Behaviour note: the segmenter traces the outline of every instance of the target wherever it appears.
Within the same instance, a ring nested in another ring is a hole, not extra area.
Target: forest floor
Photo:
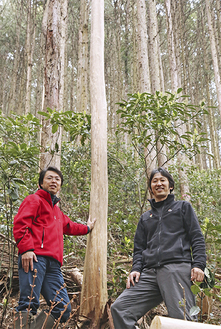
[[[71,320],[67,326],[58,325],[58,328],[71,328],[75,329],[79,328],[83,329],[87,329],[91,328],[90,323],[86,321],[78,322],[77,323],[79,310],[80,300],[80,287],[76,285],[70,276],[68,270],[67,272],[64,268],[63,272],[65,281],[69,295],[69,298],[72,299],[72,315]],[[1,289],[0,304],[0,328],[5,329],[13,329],[14,309],[16,305],[19,298],[18,283],[18,278],[15,274],[15,278],[13,284],[13,289],[11,295],[9,299],[7,308],[5,314],[3,315],[4,296]],[[203,315],[202,320],[203,322],[212,324],[221,325],[221,302],[217,299],[209,299],[209,309],[206,304],[207,297],[204,302],[206,308],[209,315],[205,314]],[[167,311],[164,302],[157,307],[147,313],[139,322],[139,328],[146,329],[148,328],[155,315],[167,316]],[[105,317],[104,322],[100,327],[100,329],[112,329],[109,323],[108,319],[108,315],[106,313],[106,319]],[[76,258],[75,257],[74,262],[82,272],[83,268],[82,261],[78,259],[76,263]],[[46,303],[43,297],[40,300],[40,310],[46,308]],[[111,273],[111,269],[112,265],[108,264],[110,268],[108,272],[108,280],[111,281],[113,276]],[[0,275],[0,285],[2,282],[2,275]],[[71,266],[67,264],[66,268],[70,268]],[[109,303],[113,302],[115,300],[109,300]],[[127,268],[128,264],[124,267]],[[68,263],[72,265],[72,262]],[[122,268],[124,265],[122,263]]]
[[[144,329],[149,328],[151,322],[156,315],[163,316],[167,316],[167,311],[164,302],[157,307],[146,314],[139,322],[139,328]],[[15,300],[18,301],[19,293],[9,299],[7,310],[0,328],[5,329],[13,329],[13,321],[14,317],[13,312],[13,305],[15,305]],[[212,324],[221,325],[221,303],[215,299],[212,306],[209,319],[207,315],[203,315],[203,322]],[[76,321],[77,317],[74,315],[72,319],[67,326],[58,325],[58,328],[71,328],[75,329],[79,328],[83,329],[87,329],[91,328],[90,323],[86,321],[80,324],[80,322],[76,325]],[[108,320],[102,325],[101,325],[100,329],[111,329],[110,325]],[[46,304],[42,298],[40,309],[43,309]],[[3,306],[1,302],[0,307],[0,317],[2,317],[3,311]],[[76,303],[72,303],[72,310],[76,309]]]

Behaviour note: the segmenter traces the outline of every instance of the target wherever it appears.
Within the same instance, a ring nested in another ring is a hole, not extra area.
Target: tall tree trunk
[[[27,31],[26,46],[27,66],[27,71],[26,88],[25,109],[25,114],[27,115],[31,110],[31,95],[32,75],[32,67],[33,55],[35,44],[35,37],[36,27],[35,16],[34,12],[32,15],[32,10],[35,11],[34,4],[32,9],[32,2],[33,1],[29,0],[28,10],[27,19]]]
[[[137,92],[138,88],[138,83],[137,64],[137,42],[136,44],[137,37],[136,28],[137,24],[137,20],[135,8],[135,1],[137,0],[132,0],[133,4],[132,9],[132,18],[133,22],[132,27],[132,38],[133,50],[131,70],[132,79],[132,83],[131,90],[132,88],[132,93]]]
[[[220,0],[216,0],[217,8],[217,26],[218,42],[218,46],[217,50],[218,48],[219,60],[219,68],[221,71],[221,5]]]
[[[168,49],[171,77],[171,82],[172,92],[176,92],[177,90],[181,85],[180,78],[178,72],[178,65],[176,57],[175,44],[175,40],[173,24],[173,18],[171,4],[171,0],[165,0],[166,13],[167,23],[167,31]]]
[[[41,59],[38,63],[38,68],[37,70],[39,74],[38,76],[36,90],[35,98],[35,102],[34,115],[37,116],[38,116],[38,111],[42,111],[43,109],[43,104],[44,88],[43,83],[44,85],[43,76],[44,76],[43,71],[44,64],[42,60]],[[43,33],[41,33],[40,42],[40,53],[42,57],[43,59],[45,55],[45,54],[44,50],[45,38]]]
[[[80,22],[79,35],[78,58],[78,69],[77,92],[77,112],[87,112],[88,110],[88,55],[89,57],[88,48],[88,26],[89,14],[89,10],[88,6],[89,6],[88,0],[80,0]]]
[[[43,26],[46,36],[45,67],[45,82],[44,80],[45,87],[44,104],[43,108],[46,113],[48,107],[58,111],[63,109],[64,94],[65,66],[66,27],[67,25],[67,0],[48,0],[45,10],[45,14],[43,22]],[[48,121],[43,118],[42,121],[43,128],[41,134],[41,141],[42,151],[40,161],[40,168],[46,167],[49,165],[54,165],[60,169],[60,154],[56,151],[57,147],[61,151],[61,128],[54,134],[52,134],[51,127]]]
[[[160,79],[160,75],[159,54],[159,49],[157,40],[158,28],[156,9],[156,2],[155,0],[151,0],[148,2],[149,8],[149,41],[150,49],[149,53],[150,57],[150,68],[151,78],[152,92],[154,93],[161,90]]]
[[[12,78],[9,101],[9,106],[8,110],[11,111],[16,111],[17,113],[16,102],[17,104],[18,95],[16,94],[16,90],[18,86],[18,80],[17,82],[18,74],[18,69],[21,53],[20,49],[21,49],[20,41],[21,31],[21,18],[23,14],[23,2],[19,1],[16,1],[16,22],[17,26],[16,31],[16,42],[14,54],[13,70],[12,77]]]
[[[149,68],[148,48],[147,31],[147,24],[146,9],[145,0],[137,0],[137,26],[138,34],[137,32],[138,58],[138,74],[139,88],[139,92],[144,93],[144,92],[151,93],[150,75]],[[149,177],[152,170],[155,166],[155,161],[154,161],[156,153],[154,149],[150,154],[148,147],[144,152],[146,165],[147,177]]]
[[[179,49],[176,49],[176,41],[175,43],[176,36],[174,30],[173,18],[175,18],[175,14],[176,13],[172,12],[174,7],[171,6],[171,0],[165,0],[165,4],[167,17],[167,31],[168,45],[168,49],[170,64],[171,80],[172,92],[176,92],[179,87],[181,87],[181,78],[178,73],[179,71],[178,66],[177,57],[176,53],[179,52]],[[185,167],[186,159],[185,155],[178,153],[177,158],[180,187],[180,191],[181,195],[185,200],[189,201],[190,197],[189,187]],[[180,135],[184,134],[184,125],[180,125],[178,129],[178,134]]]
[[[146,9],[145,0],[137,0],[137,14],[138,18],[137,22],[138,34],[137,32],[138,40],[137,39],[138,47],[138,55],[139,77],[139,92],[142,92],[140,93],[146,92],[151,93],[150,78],[149,66],[148,53],[147,28]]]
[[[91,123],[91,186],[90,217],[98,219],[92,232],[88,237],[85,261],[83,282],[81,296],[81,307],[80,314],[92,319],[94,329],[99,327],[100,319],[107,301],[107,220],[108,198],[107,158],[107,116],[104,73],[104,0],[92,0],[91,5],[91,39],[90,62],[91,115],[92,120]]]
[[[218,169],[220,166],[220,156],[218,146],[216,140],[216,132],[217,130],[214,125],[214,114],[211,108],[209,107],[208,106],[209,118],[209,127],[210,137],[211,149],[214,156],[213,161],[213,167]],[[204,61],[204,83],[206,91],[206,96],[208,105],[211,106],[210,94],[210,90],[209,83],[210,85],[209,73],[209,69],[208,56],[207,49],[205,43],[202,44],[202,45]],[[204,27],[205,25],[205,15],[204,10],[201,10],[201,19],[202,35],[205,35]]]
[[[151,0],[148,2],[149,6],[149,41],[150,49],[149,53],[150,57],[150,70],[151,78],[152,92],[154,93],[157,91],[161,91],[160,67],[159,59],[159,55],[158,34],[158,28],[156,8],[156,2],[155,0]],[[155,132],[156,136],[158,139],[156,147],[157,151],[157,156],[158,166],[162,166],[167,160],[165,147],[163,147],[159,141],[159,139],[158,132]]]
[[[215,81],[217,93],[218,104],[220,115],[221,117],[221,82],[219,69],[218,58],[217,47],[215,39],[215,35],[213,26],[212,21],[211,15],[210,0],[205,0],[206,4],[207,19],[208,23],[208,27],[210,39],[211,52],[213,61],[213,65],[214,71]]]

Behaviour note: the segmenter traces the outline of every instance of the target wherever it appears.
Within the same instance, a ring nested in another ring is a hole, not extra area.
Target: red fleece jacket
[[[87,225],[79,224],[71,221],[69,217],[63,214],[57,205],[53,206],[50,194],[46,191],[42,190],[38,190],[35,194],[30,195],[24,199],[20,206],[17,214],[14,219],[13,234],[19,250],[19,253],[22,254],[28,251],[33,250],[37,256],[38,255],[51,257],[59,261],[62,266],[63,263],[63,234],[70,235],[84,235],[88,233],[88,229]]]

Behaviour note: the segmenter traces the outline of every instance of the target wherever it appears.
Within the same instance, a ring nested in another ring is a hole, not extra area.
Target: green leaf
[[[55,151],[58,152],[59,151],[59,147],[58,143],[55,143]]]
[[[207,267],[204,269],[204,273],[207,278],[210,278],[210,272],[208,268]]]
[[[59,125],[58,124],[54,124],[52,127],[52,132],[53,134],[57,132]]]
[[[38,111],[38,114],[42,115],[48,118],[49,120],[50,116],[48,113],[42,111]]]
[[[26,185],[24,181],[21,179],[17,178],[13,178],[13,180],[17,183],[22,185]]]
[[[195,284],[191,286],[191,291],[194,293],[192,294],[196,294],[195,295],[201,291],[198,285]]]
[[[198,314],[199,314],[200,310],[199,306],[195,306],[191,307],[189,314],[190,312],[190,316],[194,316]]]
[[[12,200],[15,201],[19,198],[18,194],[16,190],[13,191],[13,192],[9,194]]]

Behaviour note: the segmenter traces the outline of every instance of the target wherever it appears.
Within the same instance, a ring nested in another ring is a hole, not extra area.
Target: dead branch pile
[[[7,294],[9,289],[15,293],[18,291],[18,269],[17,264],[18,260],[17,249],[15,241],[0,233],[0,295],[4,295]]]

